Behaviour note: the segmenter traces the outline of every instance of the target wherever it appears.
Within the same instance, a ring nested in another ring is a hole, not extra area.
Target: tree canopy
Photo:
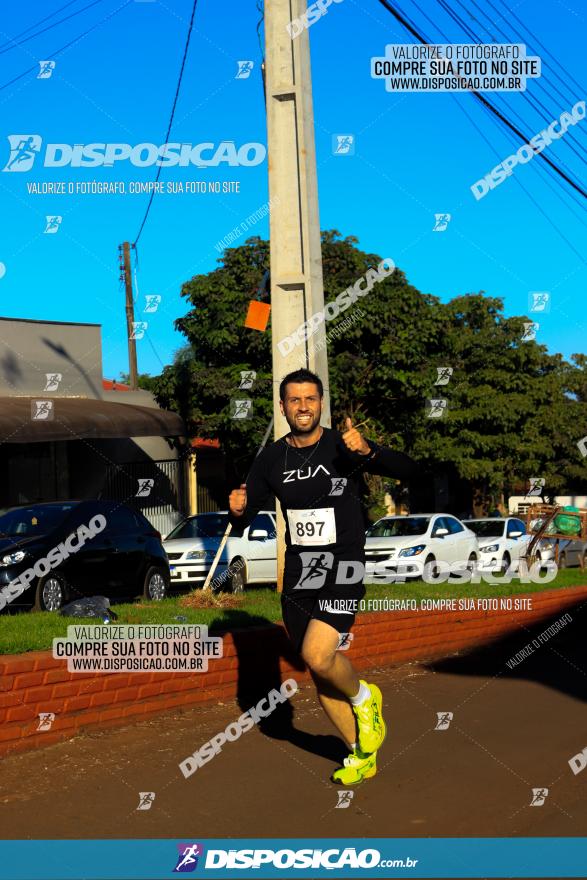
[[[527,316],[504,317],[502,300],[479,292],[458,296],[446,303],[413,287],[399,267],[326,327],[329,332],[359,307],[364,314],[328,344],[330,392],[334,427],[346,413],[359,422],[367,420],[367,436],[407,452],[431,469],[449,466],[484,497],[511,493],[533,477],[544,477],[549,488],[557,493],[586,491],[587,485],[587,459],[582,458],[576,444],[587,431],[587,355],[574,355],[570,363],[534,340],[523,341],[524,323],[533,320]],[[182,414],[192,436],[217,437],[229,456],[252,455],[272,415],[271,328],[261,332],[243,327],[249,301],[269,266],[269,243],[255,237],[238,247],[226,250],[218,268],[184,283],[181,293],[189,304],[189,311],[175,322],[187,342],[152,385],[159,404]],[[382,259],[359,249],[357,238],[332,230],[321,233],[325,300],[329,301]],[[254,402],[252,419],[231,419],[230,400],[249,395]],[[447,399],[447,409],[441,418],[429,418],[426,399]],[[251,392],[239,392],[240,372],[253,369],[258,377]],[[447,385],[435,385],[440,367],[451,367],[453,372]]]

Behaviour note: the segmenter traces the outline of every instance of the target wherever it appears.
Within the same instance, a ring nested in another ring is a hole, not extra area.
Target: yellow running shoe
[[[352,706],[357,722],[358,732],[358,746],[364,755],[376,752],[382,744],[386,735],[386,726],[382,714],[382,695],[380,689],[374,684],[367,685],[362,679],[360,683],[368,687],[371,693],[371,698],[366,700],[359,706]]]
[[[376,773],[376,753],[369,755],[363,754],[358,747],[343,760],[343,766],[335,771],[331,777],[331,781],[344,785],[355,785],[360,783],[365,779],[373,777]]]

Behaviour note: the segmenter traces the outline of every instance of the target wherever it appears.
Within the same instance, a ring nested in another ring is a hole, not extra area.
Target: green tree
[[[456,297],[444,307],[448,320],[444,340],[444,366],[451,366],[454,372],[448,386],[433,386],[436,370],[430,372],[430,397],[443,397],[448,400],[447,415],[441,419],[417,418],[413,424],[413,450],[415,455],[434,462],[451,462],[460,476],[470,482],[478,512],[484,510],[502,494],[524,494],[530,477],[543,477],[554,493],[562,492],[570,479],[568,433],[574,419],[581,418],[586,423],[586,409],[568,395],[569,386],[576,380],[576,372],[559,354],[549,355],[544,345],[522,339],[526,317],[504,318],[502,300],[479,294]]]
[[[339,428],[347,414],[375,440],[410,453],[431,471],[446,469],[471,484],[480,508],[526,484],[529,477],[542,476],[557,493],[587,479],[587,466],[576,448],[576,441],[587,432],[587,358],[577,355],[571,364],[534,341],[522,341],[524,317],[504,317],[502,300],[477,293],[458,297],[446,303],[411,286],[399,267],[353,306],[327,324],[332,425]],[[217,437],[242,474],[246,468],[272,415],[271,330],[260,332],[243,327],[248,304],[269,265],[269,244],[253,237],[239,247],[226,250],[218,268],[208,274],[196,276],[184,284],[181,292],[191,308],[176,324],[188,342],[155,380],[154,390],[159,404],[182,414],[192,436]],[[381,256],[360,251],[357,238],[332,231],[322,232],[322,247],[325,301],[331,300],[381,261]],[[384,491],[394,491],[393,480],[371,479],[367,504],[374,517],[381,512]],[[254,400],[252,420],[231,419],[230,400],[245,396]],[[440,420],[426,415],[425,400],[442,396],[448,400],[447,414]],[[252,392],[239,391],[240,371],[254,370],[258,377]],[[449,366],[454,371],[448,386],[436,386],[437,368]],[[348,326],[337,336],[337,329],[346,318]]]
[[[147,391],[154,392],[158,382],[158,378],[147,373],[140,373],[137,377],[137,383],[139,388]],[[121,372],[119,382],[128,385],[130,381],[130,374],[128,373]]]

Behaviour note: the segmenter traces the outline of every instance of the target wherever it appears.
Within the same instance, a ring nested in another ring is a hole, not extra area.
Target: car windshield
[[[376,523],[367,530],[366,537],[401,537],[421,535],[425,534],[428,528],[430,522],[430,518],[422,517],[397,517],[399,518],[385,519]]]
[[[502,537],[504,533],[505,521],[479,520],[466,520],[465,525],[474,532],[479,537]]]
[[[18,536],[27,537],[48,534],[60,525],[74,508],[74,504],[53,504],[49,505],[36,505],[10,509],[0,515],[0,537],[13,537]]]
[[[206,514],[192,517],[178,524],[168,536],[166,540],[175,539],[209,538],[209,537],[216,538],[223,536],[228,523],[228,514]]]

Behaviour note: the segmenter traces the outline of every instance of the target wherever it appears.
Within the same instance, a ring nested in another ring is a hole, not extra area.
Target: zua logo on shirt
[[[330,476],[330,472],[326,468],[326,467],[320,464],[313,471],[309,465],[305,468],[294,470],[288,470],[283,472],[285,476],[283,483],[293,482],[296,479],[302,480],[315,477],[321,470],[327,475]]]

